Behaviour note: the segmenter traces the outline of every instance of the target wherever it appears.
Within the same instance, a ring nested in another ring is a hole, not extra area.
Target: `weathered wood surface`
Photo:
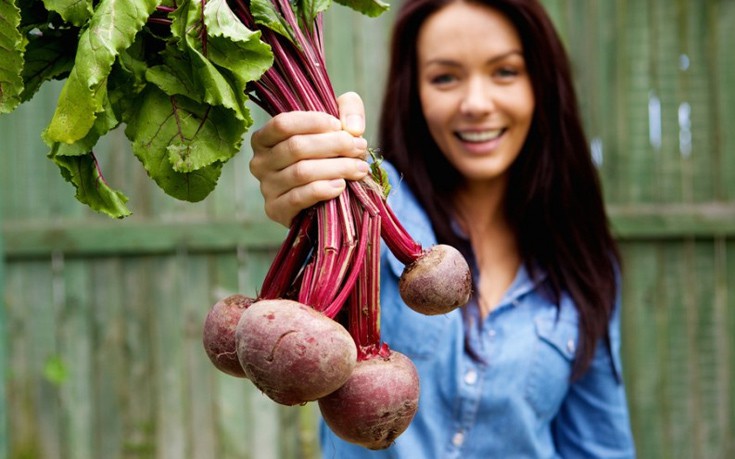
[[[112,185],[126,190],[135,214],[123,222],[93,214],[73,199],[73,191],[46,157],[39,135],[49,120],[59,84],[44,88],[31,103],[0,119],[0,209],[5,255],[0,277],[4,293],[0,317],[0,449],[0,458],[318,458],[316,407],[285,408],[270,402],[247,382],[214,372],[200,346],[201,325],[209,305],[229,292],[255,293],[284,230],[264,219],[258,186],[247,170],[248,147],[225,167],[218,189],[204,202],[191,204],[173,201],[154,186],[133,158],[120,131],[106,137],[96,152]],[[641,458],[735,458],[735,242],[735,51],[735,3],[731,0],[544,0],[571,53],[593,153],[601,171],[612,224],[624,250],[624,364],[636,440]],[[336,6],[325,19],[328,62],[337,93],[356,89],[366,100],[370,126],[374,126],[381,97],[390,15],[373,21]],[[256,112],[256,125],[266,118]]]

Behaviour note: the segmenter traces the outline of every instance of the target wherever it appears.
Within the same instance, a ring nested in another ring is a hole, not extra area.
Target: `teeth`
[[[503,131],[502,129],[497,129],[495,130],[482,131],[462,132],[458,133],[459,138],[465,141],[472,142],[484,142],[488,141],[493,140],[501,135]]]

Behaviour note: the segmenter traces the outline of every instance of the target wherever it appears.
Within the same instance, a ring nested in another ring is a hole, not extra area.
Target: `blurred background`
[[[257,183],[248,172],[249,138],[240,154],[225,166],[218,188],[201,204],[177,202],[158,189],[131,154],[121,129],[106,137],[95,151],[111,186],[127,193],[133,216],[119,222],[93,213],[74,199],[74,188],[63,180],[39,137],[51,117],[61,84],[48,84],[28,103],[0,119],[0,291],[0,459],[54,458],[231,458],[318,458],[317,406],[280,407],[259,393],[250,383],[215,371],[201,346],[201,326],[211,303],[234,292],[255,295],[285,230],[265,219]],[[735,458],[735,113],[735,0],[544,0],[571,54],[592,152],[601,172],[611,223],[624,252],[623,358],[635,436],[640,458]],[[382,89],[391,12],[378,19],[366,19],[338,5],[325,15],[325,39],[328,65],[337,93],[356,89],[368,104],[368,138],[372,140]],[[256,127],[267,118],[256,110]]]

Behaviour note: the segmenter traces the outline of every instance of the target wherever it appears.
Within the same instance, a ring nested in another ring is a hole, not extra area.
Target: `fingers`
[[[363,136],[365,129],[365,113],[363,101],[356,92],[348,92],[337,98],[340,115],[340,119],[342,123],[342,128],[354,136]]]
[[[260,148],[271,148],[290,137],[298,134],[303,135],[334,131],[338,131],[342,129],[342,123],[327,113],[317,112],[294,111],[279,114],[270,119],[263,127],[254,132],[251,139],[251,143],[255,149]]]
[[[287,226],[300,211],[323,201],[337,197],[346,188],[346,180],[362,180],[369,172],[369,166],[365,161],[367,154],[367,142],[362,136],[365,129],[364,107],[361,98],[355,93],[346,93],[338,98],[340,119],[321,112],[292,112],[277,114],[260,129],[254,132],[251,138],[253,153],[250,163],[250,170],[254,177],[259,180],[261,192],[264,198],[266,215],[273,220]]]
[[[343,191],[346,185],[345,180],[361,180],[369,173],[369,165],[361,159],[340,157],[334,158],[307,160],[302,160],[270,175],[265,179],[260,181],[260,189],[265,201],[265,209],[268,217],[287,226],[299,211],[323,201],[336,197]]]
[[[335,198],[344,191],[346,185],[346,181],[342,179],[327,180],[311,182],[303,186],[299,187],[291,188],[288,192],[273,199],[266,199],[264,208],[267,216],[271,219],[287,227],[288,227],[299,212],[320,202]]]
[[[304,160],[340,157],[365,158],[367,149],[367,141],[361,137],[356,137],[341,129],[341,124],[337,119],[323,113],[310,112],[290,112],[292,113],[278,115],[253,134],[251,144],[254,154],[250,164],[251,173],[260,180],[271,173],[286,168],[299,161]]]

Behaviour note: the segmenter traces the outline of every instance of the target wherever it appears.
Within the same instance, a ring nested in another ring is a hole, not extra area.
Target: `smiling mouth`
[[[474,131],[465,131],[455,133],[456,137],[465,142],[478,143],[486,142],[494,140],[501,136],[505,131],[505,129],[494,129],[496,130]]]

